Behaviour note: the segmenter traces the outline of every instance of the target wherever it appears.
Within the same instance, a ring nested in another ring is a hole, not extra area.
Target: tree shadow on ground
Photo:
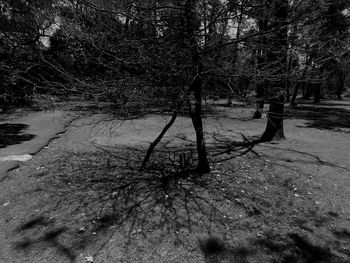
[[[315,244],[315,243],[308,239],[305,235],[297,233],[290,233],[285,236],[280,236],[272,234],[273,235],[269,234],[264,237],[252,241],[252,243],[260,246],[268,252],[266,253],[278,255],[280,259],[278,262],[285,263],[343,263],[347,262],[347,261],[344,255],[342,256],[337,255],[331,248],[326,245]]]
[[[27,141],[32,139],[36,136],[32,134],[25,134],[23,133],[29,126],[25,124],[13,123],[3,123],[5,124],[0,124],[0,148],[4,148],[10,145],[13,145],[22,143],[23,141]]]
[[[39,177],[44,184],[39,187],[47,193],[41,209],[41,217],[36,216],[31,218],[18,227],[15,233],[19,240],[14,245],[20,251],[42,250],[52,247],[73,263],[80,251],[93,243],[98,243],[95,255],[105,247],[114,233],[118,230],[129,240],[138,235],[143,236],[160,232],[159,240],[166,236],[172,236],[180,243],[184,236],[197,233],[208,236],[213,235],[233,239],[236,231],[244,229],[249,232],[259,228],[262,218],[274,217],[274,224],[283,225],[292,225],[298,213],[307,214],[314,218],[315,213],[308,213],[308,209],[314,209],[314,204],[303,199],[303,208],[294,209],[294,190],[284,185],[285,180],[284,175],[274,174],[271,167],[259,158],[250,161],[241,158],[243,154],[221,153],[216,162],[212,162],[212,173],[203,175],[196,174],[191,167],[182,167],[178,158],[180,152],[193,150],[189,144],[181,148],[169,146],[165,143],[159,147],[148,164],[147,169],[139,170],[145,149],[125,147],[105,148],[100,147],[97,152],[77,153],[68,152],[60,156],[47,165],[47,169],[43,171],[38,170],[35,176]],[[233,247],[223,253],[238,260],[243,263],[251,249],[247,248]],[[235,156],[228,162],[223,161],[231,156]],[[288,203],[288,209],[284,208],[280,207]],[[235,152],[234,147],[229,150]]]
[[[270,212],[270,194],[262,192],[260,178],[254,180],[254,185],[240,182],[251,180],[249,172],[236,172],[240,164],[229,165],[213,164],[211,174],[200,175],[195,173],[191,167],[182,168],[178,158],[179,151],[186,151],[190,148],[173,148],[164,146],[154,154],[147,168],[141,171],[140,167],[144,149],[127,148],[103,149],[88,153],[67,153],[52,161],[45,172],[38,171],[36,176],[41,177],[44,185],[39,187],[50,195],[50,203],[43,199],[42,218],[32,217],[17,228],[16,236],[20,239],[14,246],[20,250],[53,247],[73,261],[80,250],[98,239],[106,239],[116,231],[121,231],[128,237],[161,231],[163,236],[172,235],[179,240],[184,233],[213,233],[223,237],[238,227],[236,223],[246,216],[252,218]],[[260,171],[268,170],[264,163],[255,168]],[[60,219],[50,220],[50,215],[60,215]]]
[[[343,263],[347,262],[346,258],[338,255],[325,245],[319,245],[312,242],[305,236],[299,233],[277,234],[268,232],[264,235],[257,238],[250,238],[245,241],[245,245],[232,246],[227,244],[219,239],[214,237],[199,241],[199,245],[205,259],[205,263],[222,263],[226,262],[239,263],[249,263],[249,257],[253,256],[259,251],[264,251],[269,258],[261,261],[262,262],[295,263]]]
[[[256,146],[274,145],[278,145],[279,141],[277,140],[269,142],[264,141],[261,139],[261,135],[249,136],[239,133],[242,139],[237,141],[237,133],[232,133],[229,135],[223,135],[219,133],[214,133],[210,136],[212,137],[211,143],[208,143],[208,151],[213,159],[211,161],[215,163],[228,161],[237,158],[248,155],[249,156],[253,156],[258,158],[262,157],[261,152],[256,149]]]
[[[264,153],[264,150],[258,151],[261,157],[270,158],[274,158],[274,164],[279,165],[285,164],[289,164],[294,166],[295,164],[304,165],[311,165],[309,164],[327,167],[336,168],[350,172],[350,169],[343,164],[338,164],[334,162],[330,162],[324,159],[316,154],[304,151],[297,150],[288,148],[280,147],[276,145],[266,144],[261,145],[262,149],[272,150],[281,154],[277,155],[276,154],[272,157],[268,154]],[[287,167],[286,165],[282,166]]]
[[[265,142],[260,140],[260,136],[247,136],[240,134],[242,138],[241,140],[236,140],[237,136],[234,132],[232,135],[222,135],[218,133],[212,133],[212,142],[207,144],[212,158],[212,162],[225,162],[239,157],[248,155],[249,157],[272,159],[274,164],[288,168],[295,163],[303,165],[313,164],[321,166],[326,166],[349,171],[349,169],[345,166],[330,162],[325,160],[316,154],[308,152],[284,147],[279,145],[280,141],[276,140],[277,141]],[[266,150],[273,151],[273,156],[269,155]],[[283,165],[285,164],[291,164],[289,165]]]
[[[39,247],[43,245],[46,247],[52,247],[56,249],[59,253],[67,258],[70,262],[74,262],[77,255],[75,253],[73,247],[69,247],[65,245],[60,238],[69,230],[65,227],[56,227],[53,219],[42,216],[38,216],[31,219],[27,222],[20,226],[14,231],[17,233],[23,235],[22,239],[14,244],[15,249],[22,251],[27,252],[34,247]],[[39,230],[41,234],[36,234]]]
[[[343,131],[340,129],[350,129],[350,110],[345,109],[335,104],[334,107],[324,106],[320,105],[301,105],[294,109],[287,109],[285,115],[285,119],[303,119],[307,121],[304,127],[310,128],[325,129],[335,131]],[[348,130],[343,132],[349,132]]]
[[[229,246],[219,239],[215,237],[211,237],[204,240],[199,240],[199,245],[200,249],[203,254],[206,263],[234,262],[237,263],[247,263],[247,257],[256,254],[256,250],[254,248],[246,246]]]

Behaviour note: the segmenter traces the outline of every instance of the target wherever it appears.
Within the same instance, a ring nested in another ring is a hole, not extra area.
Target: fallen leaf
[[[94,262],[94,258],[91,256],[86,257],[84,258],[86,262],[93,263]]]

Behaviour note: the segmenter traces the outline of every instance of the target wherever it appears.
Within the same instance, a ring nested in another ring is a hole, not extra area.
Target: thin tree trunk
[[[237,22],[236,36],[235,38],[237,41],[234,47],[233,60],[233,67],[232,71],[234,72],[238,72],[238,70],[237,70],[239,66],[238,64],[239,46],[239,41],[241,34],[242,25],[243,19],[243,6],[242,4],[239,15],[239,17],[237,12],[238,19]],[[230,89],[228,97],[228,101],[227,105],[230,107],[233,105],[232,100],[233,95],[233,91],[234,90]],[[241,96],[242,93],[241,90],[239,78],[237,76],[235,85],[236,85],[239,95]]]
[[[295,106],[296,108],[296,96],[297,98],[300,83],[296,83],[294,86],[292,97],[290,103],[290,107],[294,108]]]
[[[313,103],[316,104],[320,103],[321,93],[321,88],[320,84],[316,84],[316,86],[315,84],[313,88],[314,92],[314,99]]]
[[[192,61],[194,69],[196,69],[196,76],[191,90],[194,92],[195,104],[195,108],[193,113],[191,113],[192,122],[195,130],[196,136],[197,149],[198,159],[198,163],[196,168],[197,172],[201,173],[210,173],[210,168],[209,163],[207,158],[207,154],[205,144],[203,128],[202,117],[202,65],[200,61],[200,57],[198,51],[198,44],[195,35],[195,27],[194,22],[196,18],[195,9],[196,11],[196,0],[187,0],[186,5],[186,16],[187,32],[189,40],[190,48],[192,56]]]
[[[140,168],[141,170],[145,168],[155,148],[159,143],[162,139],[166,133],[168,131],[175,121],[177,117],[179,112],[187,98],[188,95],[193,88],[194,87],[192,86],[196,84],[196,76],[192,81],[192,82],[179,102],[176,108],[173,113],[172,117],[169,122],[168,122],[160,133],[157,137],[150,145],[145,156],[141,166]]]
[[[339,80],[337,82],[337,98],[338,100],[342,100],[341,93],[342,95],[343,90],[345,90],[345,77],[343,73],[344,72],[339,72]]]
[[[288,78],[287,76],[286,85],[286,101],[289,102],[290,102],[291,92],[290,90],[293,85],[293,83],[291,79],[289,77],[292,65],[292,57],[290,53],[290,47],[288,47],[287,56],[287,66],[286,71]],[[290,40],[288,37],[288,42],[290,45]]]
[[[210,172],[210,168],[209,163],[207,159],[207,155],[204,137],[202,118],[202,107],[201,103],[202,99],[201,91],[202,87],[202,81],[200,77],[199,76],[196,82],[195,81],[194,92],[195,104],[195,108],[193,113],[191,113],[191,117],[194,128],[196,134],[196,138],[198,158],[198,163],[196,169],[197,172],[202,173],[208,173]]]
[[[262,114],[264,106],[264,101],[265,91],[262,83],[257,83],[256,90],[256,110],[253,116],[253,119],[260,119],[262,116]]]
[[[304,86],[304,90],[303,99],[305,99],[309,100],[311,95],[311,90],[310,85],[307,81],[306,79]]]
[[[289,80],[288,80],[286,84],[286,102],[290,102],[291,96],[290,90],[291,84]]]
[[[157,137],[150,145],[145,156],[141,166],[141,170],[145,168],[155,148],[161,140],[168,130],[173,124],[175,121],[178,114],[178,110],[176,110],[175,112],[174,110],[171,120],[165,126],[161,132]]]
[[[175,121],[179,111],[184,103],[189,92],[194,92],[195,102],[195,107],[194,112],[191,113],[192,122],[195,130],[197,144],[198,162],[196,170],[200,173],[206,173],[210,172],[210,168],[207,156],[204,138],[203,126],[202,119],[202,81],[201,74],[202,68],[200,63],[199,56],[197,49],[197,42],[195,37],[194,20],[195,1],[191,0],[187,0],[186,9],[187,31],[188,36],[190,45],[190,49],[192,54],[192,60],[193,64],[196,69],[196,74],[190,86],[187,90],[182,99],[175,110],[171,119],[166,125],[156,139],[151,143],[140,169],[145,168],[154,150],[157,145],[161,140],[165,134]]]
[[[260,119],[262,116],[262,112],[264,107],[265,87],[266,81],[262,81],[260,79],[256,85],[256,110],[253,116],[253,119]],[[257,62],[256,60],[258,70],[259,72],[263,68],[268,58],[268,52],[263,47],[267,45],[268,41],[266,37],[267,36],[262,36],[261,41],[262,48],[257,50]],[[258,20],[258,23],[259,31],[264,32],[264,31],[268,31],[270,29],[268,24],[268,17],[262,17],[262,18]],[[268,8],[270,7],[265,7]]]

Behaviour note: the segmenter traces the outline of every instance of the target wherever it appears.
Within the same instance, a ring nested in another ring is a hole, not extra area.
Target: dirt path
[[[8,171],[18,166],[20,161],[25,161],[30,159],[32,155],[36,154],[39,151],[53,138],[58,134],[64,131],[64,124],[62,120],[62,111],[35,112],[27,110],[20,109],[15,112],[10,114],[0,114],[0,182],[6,177]]]

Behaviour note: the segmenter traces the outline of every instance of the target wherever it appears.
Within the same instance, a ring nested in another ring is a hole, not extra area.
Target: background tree
[[[145,168],[153,150],[173,123],[180,111],[187,111],[192,120],[197,140],[198,165],[196,170],[202,173],[209,171],[202,120],[202,100],[209,98],[228,98],[230,103],[232,97],[247,98],[250,89],[255,90],[257,107],[254,118],[261,117],[265,101],[270,104],[266,129],[259,141],[267,141],[284,137],[283,128],[284,102],[293,87],[291,103],[295,104],[298,88],[303,86],[306,94],[316,90],[315,103],[320,99],[322,82],[337,86],[338,96],[343,88],[342,63],[346,49],[343,44],[348,38],[348,16],[344,10],[349,7],[347,1],[309,0],[282,1],[272,0],[257,1],[253,0],[185,0],[107,1],[87,0],[71,1],[6,1],[1,6],[1,48],[3,80],[2,97],[14,90],[11,86],[18,85],[24,94],[36,92],[60,96],[78,95],[88,100],[93,109],[107,107],[107,111],[121,118],[134,118],[155,112],[159,113],[172,111],[172,118],[151,145],[141,167]]]
[[[2,1],[0,4],[0,55],[1,59],[0,67],[1,75],[0,100],[3,105],[17,103],[24,103],[28,100],[28,96],[34,92],[35,84],[30,77],[30,72],[36,71],[36,65],[40,64],[39,52],[43,45],[41,41],[47,37],[47,31],[55,22],[55,12],[52,8],[53,1],[25,1],[16,0],[12,1]]]
[[[338,93],[338,98],[340,97],[339,90],[344,88],[335,88],[337,81],[330,81],[338,78],[342,75],[338,65],[339,61],[339,54],[343,53],[347,48],[345,43],[349,35],[349,18],[345,12],[349,6],[348,1],[322,1],[316,2],[309,10],[309,15],[308,19],[301,20],[296,25],[295,29],[299,36],[296,40],[296,45],[295,49],[299,57],[300,65],[300,72],[297,85],[295,87],[294,94],[291,101],[291,106],[295,105],[295,99],[298,93],[298,88],[303,87],[303,98],[308,99],[313,92],[315,94],[313,102],[318,103],[320,100],[322,88],[323,92]]]

